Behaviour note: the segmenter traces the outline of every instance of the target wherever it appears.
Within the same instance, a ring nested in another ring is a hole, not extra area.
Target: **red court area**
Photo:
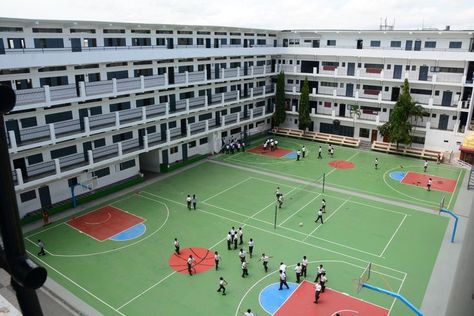
[[[337,313],[341,316],[377,316],[388,315],[389,310],[385,308],[363,301],[351,296],[326,288],[325,293],[321,293],[318,304],[314,303],[315,292],[313,283],[304,280],[295,291],[281,307],[277,311],[273,316],[305,316],[320,315],[335,316]]]
[[[433,179],[432,180],[432,184],[431,189],[441,191],[452,193],[456,187],[457,181],[452,179],[434,176],[427,174],[422,174],[414,172],[408,172],[402,180],[401,183],[417,186],[421,186],[426,188],[429,178]]]
[[[214,267],[215,265],[214,257],[214,253],[210,250],[205,248],[194,248],[186,248],[180,250],[180,254],[174,253],[170,256],[169,260],[169,264],[172,269],[177,272],[184,274],[188,274],[188,270],[187,261],[191,254],[195,262],[192,265],[192,273],[195,274],[205,272]]]
[[[258,146],[248,150],[248,152],[264,155],[272,157],[278,157],[276,158],[282,157],[292,152],[292,150],[290,150],[282,148],[278,148],[272,151],[268,147],[265,151],[263,147],[264,146]]]
[[[106,240],[113,236],[138,224],[144,222],[144,219],[111,206],[106,206],[93,211],[78,217],[76,217],[66,222],[67,224],[97,240],[102,241]]]
[[[355,168],[355,164],[349,161],[341,160],[334,160],[327,163],[332,167],[338,169],[350,169]]]

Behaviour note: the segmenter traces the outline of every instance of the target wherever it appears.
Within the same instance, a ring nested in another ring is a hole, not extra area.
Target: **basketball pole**
[[[277,217],[277,213],[278,207],[276,203],[275,205],[275,209],[274,224],[274,229],[276,229]]]

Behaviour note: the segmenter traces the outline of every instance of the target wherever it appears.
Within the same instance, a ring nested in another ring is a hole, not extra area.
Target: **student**
[[[239,257],[241,262],[244,262],[246,257],[246,252],[242,249],[240,249],[239,253]]]
[[[323,273],[322,274],[320,278],[321,291],[323,294],[325,291],[325,285],[327,281],[326,273],[325,272]]]
[[[302,267],[300,263],[298,262],[295,268],[296,278],[296,282],[299,283],[300,283],[300,280],[302,271]]]
[[[241,263],[242,273],[242,277],[245,278],[243,277],[248,276],[248,267],[246,261],[244,261]]]
[[[303,145],[301,149],[302,154],[302,158],[305,158],[306,149],[304,145]]]
[[[437,164],[439,165],[441,161],[441,156],[439,152],[437,155]]]
[[[215,251],[214,255],[215,265],[215,270],[218,271],[219,263],[221,258],[219,254],[218,255],[218,251]]]
[[[322,150],[321,146],[319,146],[318,153],[318,157],[316,158],[321,159],[322,159],[322,155],[320,154],[322,154]]]
[[[324,198],[323,197],[322,202],[321,208],[323,213],[326,213],[326,202]]]
[[[282,290],[282,286],[285,285],[288,290],[289,288],[289,287],[286,280],[286,274],[283,270],[279,270],[280,276],[280,285],[279,290]]]
[[[263,148],[266,152],[267,149],[267,146],[268,140],[263,144]]]
[[[274,151],[275,150],[274,146],[274,142],[272,139],[270,142],[270,147],[271,151]]]
[[[307,271],[308,263],[309,263],[306,256],[303,256],[303,259],[301,263],[302,267],[302,273],[303,277],[307,278]]]
[[[247,309],[247,311],[242,314],[245,316],[254,316],[254,315],[251,311],[251,309]]]
[[[331,158],[333,158],[334,154],[334,148],[332,146],[331,144],[330,153]]]
[[[40,250],[37,255],[40,256],[44,256],[46,254],[44,248],[45,246],[43,241],[39,239],[37,241],[37,245],[40,249]]]
[[[427,190],[430,191],[431,191],[432,182],[432,178],[429,178],[427,185]]]
[[[232,238],[232,242],[234,242],[234,240],[236,237],[236,232],[234,227],[232,227],[230,231],[231,236]]]
[[[224,277],[220,277],[219,280],[219,287],[217,291],[217,292],[221,292],[222,289],[222,295],[226,295],[226,290],[225,285],[226,285],[229,283],[222,278]]]
[[[50,224],[49,221],[49,213],[47,209],[45,208],[42,209],[43,226],[47,226],[46,225]]]
[[[314,303],[317,304],[318,304],[318,301],[320,297],[320,295],[322,288],[320,284],[318,283],[316,283],[315,286],[315,299]]]
[[[192,205],[194,210],[196,210],[197,201],[196,196],[197,195],[193,194],[192,199]]]
[[[242,152],[245,152],[245,141],[244,143],[242,140],[241,145]]]
[[[283,197],[283,196],[281,193],[280,196],[278,198],[278,204],[279,208],[281,208],[284,200]]]
[[[174,240],[175,253],[178,255],[180,255],[180,245],[178,240],[177,239],[176,237]]]
[[[268,266],[269,258],[272,258],[269,256],[265,255],[265,253],[262,253],[262,256],[259,261],[262,261],[263,263],[263,265],[265,272],[268,272]]]
[[[252,258],[253,250],[254,246],[254,242],[252,238],[250,238],[248,244],[250,258]]]
[[[229,230],[227,237],[227,246],[228,250],[231,250],[232,239],[230,231]]]
[[[278,149],[278,141],[276,140],[274,141],[275,147],[275,149]]]
[[[187,267],[189,275],[192,276],[192,265],[195,260],[194,259],[192,256],[193,255],[189,255],[188,259],[187,260]]]
[[[378,158],[375,158],[374,167],[375,165],[375,170],[379,169],[378,168]]]
[[[275,194],[278,201],[279,196],[282,195],[281,190],[280,192],[280,187],[277,187],[276,192],[275,190]]]
[[[323,219],[322,215],[323,213],[321,208],[320,208],[317,214],[318,215],[315,221],[316,224],[319,220],[321,220],[321,224],[323,224]]]
[[[188,210],[191,210],[191,204],[192,200],[190,195],[187,195],[186,201]]]
[[[286,273],[286,267],[287,267],[282,261],[280,264],[279,270],[280,270]]]
[[[424,165],[424,172],[426,172],[428,167],[428,162],[429,161],[425,160]]]
[[[238,232],[237,230],[237,234],[239,238],[239,245],[243,244],[243,232],[242,227],[239,227]]]
[[[297,157],[297,161],[301,160],[300,159],[301,153],[302,152],[298,149],[296,153]]]
[[[237,248],[238,243],[238,239],[236,235],[235,237],[236,234],[236,232],[233,239],[234,247],[233,249],[236,250]]]
[[[317,270],[317,274],[316,278],[314,282],[318,282],[318,281],[324,272],[325,274],[326,272],[326,271],[323,266],[322,264],[320,265],[319,266]]]

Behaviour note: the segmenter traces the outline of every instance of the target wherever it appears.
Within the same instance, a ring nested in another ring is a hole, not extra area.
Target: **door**
[[[162,165],[166,167],[165,168],[168,166],[169,162],[169,160],[168,149],[163,149],[162,152]]]
[[[176,110],[176,96],[174,94],[170,94],[172,95],[169,95],[169,111],[171,112],[175,112]]]
[[[248,47],[248,40],[246,39],[244,39],[244,47]]]
[[[220,75],[219,77],[220,74],[219,63],[216,63],[215,66],[215,78],[213,79],[219,79]]]
[[[344,104],[339,104],[339,116],[341,117],[345,117],[346,107],[346,105]]]
[[[181,119],[181,135],[186,135],[187,133],[187,120],[185,119]]]
[[[206,64],[206,76],[208,80],[209,80],[213,79],[211,77],[211,64]]]
[[[166,141],[166,138],[167,124],[165,123],[161,124],[160,123],[160,127],[161,139],[162,141]]]
[[[439,120],[438,129],[443,130],[447,130],[449,118],[449,116],[444,114],[441,114],[439,118]]]
[[[355,74],[355,63],[348,63],[347,74],[349,76],[354,76]]]
[[[420,66],[419,75],[419,80],[422,81],[427,81],[428,79],[428,66]]]
[[[80,87],[79,83],[85,81],[85,76],[83,75],[75,75],[76,94],[79,98],[80,94]]]
[[[81,43],[81,39],[79,38],[72,38],[71,41],[71,48],[72,52],[80,52],[82,50]]]
[[[400,88],[398,87],[393,87],[392,90],[391,97],[391,101],[397,101],[400,93]]]
[[[220,111],[216,111],[215,114],[215,122],[216,126],[220,126]]]
[[[375,129],[371,131],[371,142],[374,143],[372,142],[377,141],[378,133],[379,132]]]
[[[47,208],[51,206],[51,198],[49,188],[48,186],[43,186],[45,187],[40,187],[38,190],[40,199],[41,207],[43,208]]]
[[[92,144],[89,140],[88,142],[84,142],[83,145],[83,149],[84,159],[87,161],[89,161],[88,152],[90,150],[92,150]]]
[[[173,49],[174,47],[174,39],[172,38],[167,38],[167,48],[169,49]]]
[[[211,39],[210,38],[206,38],[206,48],[211,48]]]
[[[450,91],[444,91],[443,94],[442,101],[441,105],[444,106],[451,106],[452,98],[452,92]]]
[[[182,144],[182,160],[185,161],[188,159],[188,144],[186,143],[184,144]]]
[[[138,132],[139,146],[142,147],[144,146],[144,137],[146,133],[145,130],[145,128],[141,128],[143,129],[139,129]]]
[[[358,39],[357,42],[357,49],[362,49],[363,47],[363,41],[362,39]]]
[[[24,180],[27,180],[27,172],[25,158],[21,158],[13,160],[13,166],[14,170],[16,169],[20,169]]]
[[[248,85],[246,82],[244,85],[243,93],[243,97],[248,97]]]
[[[5,50],[3,40],[4,39],[0,38],[0,54],[5,54]]]
[[[421,49],[421,40],[416,40],[414,46],[414,50],[416,51],[420,51]]]
[[[168,67],[168,72],[167,70],[168,76],[168,84],[173,84],[175,83],[174,76],[174,67]]]
[[[349,97],[353,97],[353,93],[354,85],[351,83],[347,83],[346,86],[346,96]]]
[[[315,48],[319,48],[320,46],[320,40],[312,40],[312,47]]]
[[[394,65],[393,79],[401,79],[402,77],[402,65]]]
[[[81,108],[83,109],[79,109],[79,113],[80,127],[83,132],[84,130],[84,117],[88,117],[88,109],[87,109]]]
[[[248,62],[244,62],[244,76],[247,76],[248,74]]]
[[[406,41],[405,50],[410,51],[412,50],[413,42],[412,40],[408,40]]]

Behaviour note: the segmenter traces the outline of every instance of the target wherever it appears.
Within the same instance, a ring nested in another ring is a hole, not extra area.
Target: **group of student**
[[[233,137],[226,141],[227,140],[222,139],[222,147],[221,152],[223,152],[227,154],[232,154],[235,152],[245,151],[245,145],[246,145],[243,139],[234,139]]]
[[[186,202],[188,210],[192,210],[192,209],[196,210],[197,205],[197,201],[196,196],[194,193],[192,196],[188,194],[186,200]]]
[[[235,247],[232,249],[236,250],[237,248],[237,244],[242,245],[243,243],[243,232],[242,227],[239,227],[238,231],[237,229],[236,231],[235,227],[232,227],[228,233],[226,238],[227,242],[227,246],[228,250],[232,250],[231,249],[232,244]]]
[[[263,149],[265,150],[270,149],[270,151],[273,151],[277,149],[278,147],[278,141],[275,139],[271,138],[267,138],[264,143],[263,145]]]

